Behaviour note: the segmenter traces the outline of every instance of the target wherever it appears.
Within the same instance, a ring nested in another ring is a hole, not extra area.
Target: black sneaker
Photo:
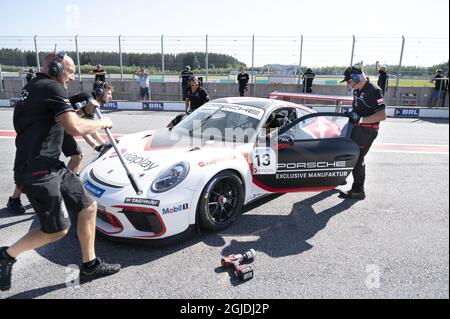
[[[4,256],[6,251],[8,247],[1,247],[0,250],[0,291],[6,291],[10,289],[11,287],[11,282],[12,270],[13,266],[17,259],[13,258],[9,258]]]
[[[351,190],[350,191],[344,192],[341,191],[339,195],[339,198],[348,199],[363,200],[367,197],[366,196],[364,191],[360,192],[355,192]]]
[[[91,267],[82,266],[80,272],[80,282],[83,283],[87,282],[103,277],[109,276],[117,273],[121,270],[121,265],[117,264],[110,264],[106,263],[99,258],[96,258],[95,266]]]
[[[10,197],[8,201],[7,206],[8,210],[15,214],[20,215],[24,214],[26,210],[24,206],[23,206],[21,202],[20,197],[16,198],[14,198]]]

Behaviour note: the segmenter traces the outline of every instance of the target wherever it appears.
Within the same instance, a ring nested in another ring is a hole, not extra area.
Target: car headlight
[[[189,164],[185,162],[181,162],[172,166],[161,173],[160,173],[151,186],[151,190],[155,193],[160,193],[165,192],[173,188],[179,184],[185,179],[189,172]]]

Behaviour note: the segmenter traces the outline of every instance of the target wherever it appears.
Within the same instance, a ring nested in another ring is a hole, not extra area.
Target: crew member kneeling
[[[381,88],[371,83],[366,77],[360,66],[351,66],[344,72],[345,78],[340,82],[345,82],[354,89],[353,111],[348,113],[354,126],[351,137],[360,147],[360,154],[353,172],[354,182],[350,191],[345,192],[341,192],[339,198],[348,198],[362,200],[366,197],[364,188],[365,178],[365,164],[364,159],[378,134],[380,122],[386,120],[385,102]]]

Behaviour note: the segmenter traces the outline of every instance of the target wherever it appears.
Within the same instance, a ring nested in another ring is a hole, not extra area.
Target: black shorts
[[[40,221],[41,229],[44,233],[51,234],[60,232],[69,228],[71,224],[68,212],[78,213],[82,210],[91,206],[94,202],[86,192],[78,176],[64,167],[50,172],[46,171],[38,172],[24,176],[19,177],[16,181],[28,198],[34,210]]]
[[[76,155],[81,155],[82,151],[75,139],[74,137],[66,133],[64,133],[64,137],[62,146],[62,150],[63,154],[67,157],[70,157]]]

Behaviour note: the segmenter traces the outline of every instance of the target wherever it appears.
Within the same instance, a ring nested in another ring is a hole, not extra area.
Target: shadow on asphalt
[[[344,200],[337,205],[320,212],[314,210],[313,205],[337,193],[337,189],[320,193],[302,201],[295,203],[289,215],[246,215],[245,213],[255,209],[281,196],[280,194],[271,195],[255,202],[246,207],[242,215],[238,219],[236,223],[229,228],[219,233],[208,233],[198,234],[182,242],[166,247],[158,248],[114,242],[101,237],[96,238],[96,251],[97,255],[108,262],[119,263],[125,268],[132,266],[142,265],[167,256],[201,242],[214,247],[221,247],[226,244],[223,236],[233,236],[237,238],[241,236],[254,236],[259,238],[253,241],[241,241],[233,239],[229,245],[223,248],[222,256],[244,252],[252,248],[259,253],[264,253],[274,258],[300,254],[314,247],[307,242],[319,232],[324,229],[331,218],[347,210],[355,204],[355,200]],[[75,222],[68,235],[59,241],[36,250],[41,256],[56,264],[64,266],[71,264],[79,264],[81,254],[76,234]],[[66,283],[27,291],[10,297],[11,298],[35,298],[66,287]],[[231,284],[235,286],[241,283],[230,270],[221,270],[229,272]],[[38,228],[39,224],[36,218],[30,229]],[[215,272],[222,272],[219,268]]]

